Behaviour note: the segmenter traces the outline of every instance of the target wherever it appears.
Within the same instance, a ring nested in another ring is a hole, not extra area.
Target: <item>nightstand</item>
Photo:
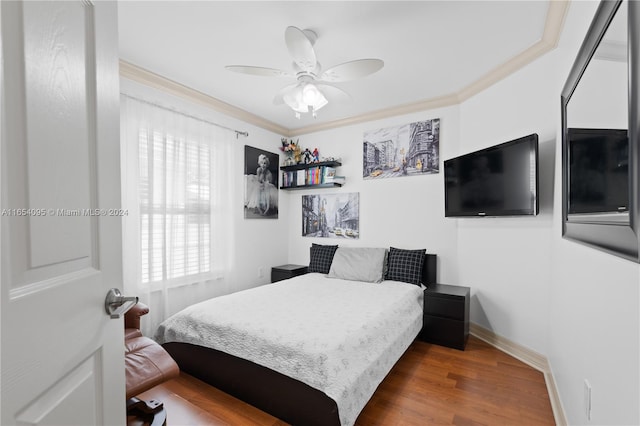
[[[424,301],[423,328],[421,332],[421,339],[433,343],[457,349],[464,350],[469,333],[469,320],[470,288],[441,284],[429,284],[428,288],[424,290]]]
[[[307,273],[307,265],[300,265],[288,264],[286,265],[272,267],[271,274],[271,281],[272,283],[286,279],[305,274]]]

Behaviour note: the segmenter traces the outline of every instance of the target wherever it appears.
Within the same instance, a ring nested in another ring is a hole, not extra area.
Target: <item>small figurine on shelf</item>
[[[291,145],[293,145],[294,161],[296,162],[293,164],[298,164],[302,163],[302,153],[299,144],[294,144],[292,141]]]
[[[319,162],[319,153],[317,148],[315,148],[312,154],[312,162],[314,163]]]
[[[307,148],[306,148],[303,154],[304,164],[310,164],[312,161],[312,155],[311,151]]]

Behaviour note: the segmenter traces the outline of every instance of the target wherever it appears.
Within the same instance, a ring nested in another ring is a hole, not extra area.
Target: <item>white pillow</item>
[[[384,270],[387,250],[384,248],[354,248],[340,247],[336,250],[328,275],[329,278],[338,278],[348,280],[378,283],[384,279]]]

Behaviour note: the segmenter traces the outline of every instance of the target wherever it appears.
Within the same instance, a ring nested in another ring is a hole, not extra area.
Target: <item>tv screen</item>
[[[538,134],[532,134],[527,136],[444,161],[445,179],[445,217],[537,215],[538,211]]]
[[[596,129],[568,128],[569,169],[568,190],[568,214],[583,214],[624,212],[628,211],[628,202],[629,198],[628,189],[628,151],[629,147],[627,130],[611,129]]]

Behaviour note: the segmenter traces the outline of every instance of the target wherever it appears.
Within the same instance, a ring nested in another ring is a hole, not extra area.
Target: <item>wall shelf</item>
[[[331,167],[338,167],[342,165],[339,161],[325,161],[324,162],[320,162],[305,164],[298,164],[290,166],[281,166],[279,170],[288,171],[294,171],[312,168],[315,167],[320,167],[324,166]]]
[[[338,161],[326,161],[306,164],[299,164],[288,166],[281,166],[283,184],[279,189],[288,190],[317,189],[326,188],[333,188],[340,187],[344,184],[341,182],[325,182],[325,173],[328,168],[332,169],[335,176],[335,168],[343,165]],[[304,179],[297,177],[301,170],[304,174]],[[303,179],[305,183],[300,185],[296,184]]]
[[[314,189],[329,188],[340,187],[343,185],[339,183],[324,183],[322,184],[315,184],[295,186],[281,186],[280,189],[287,190],[293,190]]]

